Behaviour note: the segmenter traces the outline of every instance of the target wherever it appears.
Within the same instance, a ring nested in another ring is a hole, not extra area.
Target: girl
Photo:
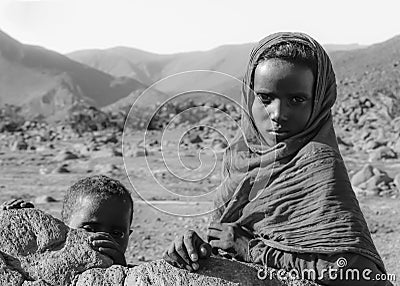
[[[332,121],[331,109],[336,99],[336,85],[335,76],[329,57],[319,43],[305,34],[295,33],[276,33],[262,40],[252,51],[243,83],[242,92],[243,111],[241,124],[242,129],[226,152],[224,158],[224,182],[219,189],[215,201],[216,210],[208,231],[208,239],[212,247],[229,253],[238,259],[288,271],[295,269],[300,274],[307,270],[315,271],[313,277],[305,277],[326,285],[386,285],[384,281],[373,281],[377,274],[385,273],[384,265],[373,243],[366,223],[350,183],[346,169],[338,147]],[[190,231],[175,240],[164,255],[166,260],[194,270],[198,269],[198,252],[203,242],[195,232]],[[329,274],[328,269],[346,271],[356,269],[359,273],[359,278],[339,278]],[[362,277],[364,271],[369,277]]]

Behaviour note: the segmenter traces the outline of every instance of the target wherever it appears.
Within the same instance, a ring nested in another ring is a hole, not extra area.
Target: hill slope
[[[40,47],[21,44],[0,30],[0,105],[11,104],[23,106],[26,115],[36,115],[51,116],[64,111],[75,102],[84,101],[99,107],[108,105],[128,95],[135,90],[147,87],[136,79],[126,77],[117,78],[108,74],[72,60],[60,54]]]

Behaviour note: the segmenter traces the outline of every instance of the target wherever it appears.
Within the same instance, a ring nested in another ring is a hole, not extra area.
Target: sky
[[[384,41],[400,33],[400,0],[287,0],[283,1],[255,0],[103,0],[0,0],[0,29],[19,41],[26,44],[38,45],[62,53],[85,49],[103,49],[118,46],[126,46],[162,54],[211,49],[221,45],[255,42],[271,33],[279,31],[299,31],[307,33],[323,44],[346,44],[355,43],[367,45]]]

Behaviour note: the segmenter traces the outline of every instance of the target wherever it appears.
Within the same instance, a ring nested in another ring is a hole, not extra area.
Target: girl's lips
[[[269,133],[283,134],[287,134],[289,132],[285,130],[276,129],[272,129],[274,130],[268,130]]]
[[[267,131],[272,135],[277,137],[281,137],[286,136],[288,135],[288,131],[278,130],[269,130],[271,131]]]

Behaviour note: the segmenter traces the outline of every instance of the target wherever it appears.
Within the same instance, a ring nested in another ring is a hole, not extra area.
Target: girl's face
[[[255,97],[251,110],[253,119],[257,128],[266,141],[269,146],[282,141],[304,130],[312,112],[314,77],[310,68],[279,59],[269,59],[258,64],[255,71],[254,78],[254,87]]]

